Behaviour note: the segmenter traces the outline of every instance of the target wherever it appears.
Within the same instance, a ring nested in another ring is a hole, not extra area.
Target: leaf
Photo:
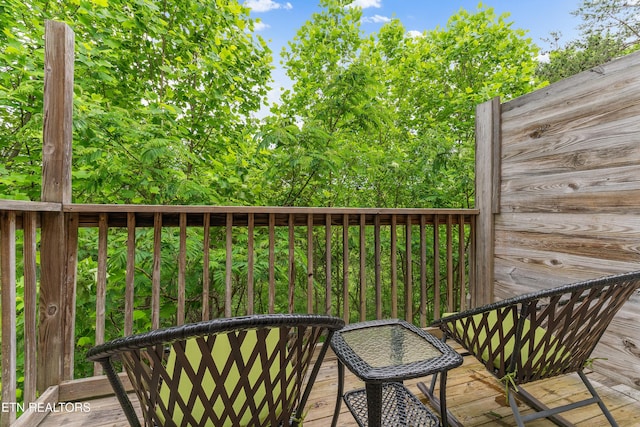
[[[93,338],[87,336],[83,336],[78,339],[77,344],[78,347],[83,347],[93,345],[94,340],[93,339]]]

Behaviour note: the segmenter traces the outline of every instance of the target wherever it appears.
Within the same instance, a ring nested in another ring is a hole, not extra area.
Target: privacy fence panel
[[[486,114],[488,107],[494,100],[479,107],[480,128],[490,128],[492,123],[498,123],[497,130],[478,135],[478,158],[491,159],[492,171],[485,171],[485,180],[479,180],[485,205],[493,206],[492,218],[493,248],[494,261],[488,277],[493,277],[493,299],[499,299],[575,281],[621,272],[640,269],[640,52],[598,67],[503,104]],[[595,352],[596,368],[625,383],[640,387],[640,295],[635,294],[615,319]]]

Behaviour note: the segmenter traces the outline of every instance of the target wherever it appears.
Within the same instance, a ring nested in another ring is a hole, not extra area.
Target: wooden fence
[[[640,269],[640,53],[635,53],[500,105],[496,99],[478,107],[478,145],[477,206],[481,212],[478,222],[479,251],[492,260],[478,272],[479,281],[495,284],[494,294],[485,296],[488,300],[499,299],[575,281]],[[595,352],[596,369],[621,382],[638,387],[640,382],[640,297],[636,294],[617,316]]]

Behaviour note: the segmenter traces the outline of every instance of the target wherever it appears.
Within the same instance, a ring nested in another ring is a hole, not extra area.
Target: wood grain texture
[[[162,236],[162,216],[157,212],[154,216],[153,256],[152,275],[152,290],[151,309],[152,329],[158,329],[160,325],[160,304],[161,282],[161,258]]]
[[[65,214],[66,222],[66,248],[65,277],[63,297],[64,314],[63,323],[63,347],[62,380],[70,380],[74,378],[75,350],[76,339],[75,332],[76,316],[77,274],[78,252],[78,229],[79,219],[77,214]]]
[[[44,110],[43,139],[42,180],[41,201],[46,202],[71,203],[71,166],[73,118],[74,46],[74,34],[68,25],[59,22],[45,21],[45,65],[43,106]]]
[[[47,411],[27,411],[12,424],[12,427],[28,427],[37,426],[45,420],[49,414]],[[44,405],[59,403],[59,385],[48,387],[39,397],[37,402]]]
[[[50,386],[59,384],[62,377],[62,369],[64,345],[63,340],[63,319],[64,313],[62,284],[66,282],[65,271],[66,259],[65,255],[66,231],[66,222],[62,214],[56,213],[42,212],[41,217],[42,224],[41,235],[41,278],[38,307],[39,311],[38,338],[38,354],[44,354],[48,356],[38,358],[37,387],[39,392],[43,392]]]
[[[476,207],[480,212],[478,216],[476,229],[477,237],[476,258],[474,268],[476,272],[477,282],[472,283],[472,305],[477,306],[489,303],[493,298],[493,292],[491,284],[493,283],[493,252],[494,232],[493,225],[494,213],[499,211],[500,170],[499,151],[502,147],[500,143],[500,100],[496,98],[478,106],[476,110],[476,203]]]
[[[16,396],[17,386],[17,372],[16,311],[16,214],[12,212],[0,212],[0,289],[1,293],[0,306],[2,324],[1,329],[2,373],[2,402],[17,402]],[[0,427],[10,426],[15,421],[17,412],[15,407],[11,406],[0,412]]]
[[[179,240],[178,269],[178,283],[177,306],[177,325],[183,325],[185,321],[186,276],[187,270],[186,264],[187,252],[187,217],[185,212],[180,215]]]
[[[59,22],[45,21],[45,62],[43,108],[43,153],[42,186],[41,201],[65,204],[71,202],[71,174],[74,53],[74,34],[68,25]],[[65,216],[60,212],[46,212],[42,216],[41,259],[40,315],[39,332],[39,354],[48,356],[38,358],[38,389],[41,393],[48,387],[59,383],[63,376],[63,371],[65,344],[65,317],[68,313],[65,304],[68,295],[66,287],[68,283],[66,274],[67,264],[66,240],[67,234]]]
[[[494,256],[495,298],[500,299],[537,290],[611,274],[640,269],[640,120],[640,53],[634,53],[501,105],[500,209],[494,220],[495,241]],[[640,387],[640,363],[633,363],[640,353],[640,320],[633,314],[640,311],[640,298],[633,297],[623,308],[603,337],[594,354],[598,359],[594,365],[596,369],[632,387]]]
[[[24,276],[24,338],[25,342],[24,365],[25,380],[24,381],[24,401],[27,404],[36,400],[37,389],[36,385],[37,361],[37,267],[36,263],[37,243],[37,230],[36,226],[37,220],[35,212],[24,213],[24,249],[23,254]]]
[[[108,237],[107,214],[102,214],[99,221],[98,242],[98,261],[96,287],[96,314],[95,337],[95,345],[99,345],[105,342],[106,305],[107,278]],[[102,366],[98,363],[94,363],[94,375],[102,375]]]
[[[124,325],[124,337],[133,334],[133,316],[135,300],[135,290],[135,265],[136,243],[135,216],[133,213],[127,214],[127,257],[126,266],[125,289],[125,302]]]

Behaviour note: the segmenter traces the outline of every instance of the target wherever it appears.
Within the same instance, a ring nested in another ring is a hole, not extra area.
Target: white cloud
[[[374,7],[375,8],[379,8],[382,6],[381,3],[382,0],[356,0],[349,6],[356,7],[360,7],[363,9]]]
[[[251,8],[255,12],[266,12],[277,9],[282,9],[289,10],[293,8],[292,4],[289,2],[283,3],[279,3],[272,0],[245,0],[244,6]]]
[[[255,22],[254,25],[254,30],[257,31],[261,31],[270,28],[270,26],[269,25],[262,22]]]
[[[384,23],[389,22],[392,20],[391,19],[385,16],[377,15],[377,14],[370,17],[366,17],[362,18],[362,22],[369,23]]]
[[[425,35],[421,32],[416,30],[411,30],[406,33],[406,35],[407,37],[412,38],[423,38],[424,36]]]

